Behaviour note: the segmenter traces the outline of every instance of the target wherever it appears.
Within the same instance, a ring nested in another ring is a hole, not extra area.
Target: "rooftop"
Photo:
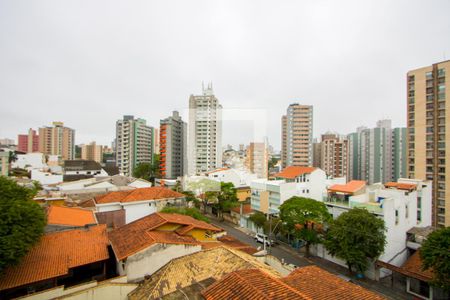
[[[366,186],[366,182],[364,181],[356,180],[352,180],[350,181],[344,185],[340,184],[336,184],[328,188],[329,193],[330,192],[338,192],[346,194],[352,194],[362,189]]]
[[[64,170],[67,171],[85,171],[96,170],[100,170],[102,169],[101,164],[97,162],[92,160],[65,160],[64,163]]]
[[[316,170],[316,168],[314,167],[308,167],[292,166],[288,166],[279,173],[275,174],[274,176],[278,178],[293,179],[304,174],[309,174]]]
[[[109,238],[117,259],[121,260],[146,248],[156,243],[175,244],[201,244],[191,236],[185,234],[194,229],[201,229],[218,232],[223,230],[205,222],[197,220],[191,217],[185,215],[161,213],[154,213],[113,230],[109,234]],[[158,227],[165,224],[177,224],[180,226],[174,231],[158,231]]]
[[[59,206],[50,206],[47,211],[47,224],[50,225],[76,226],[82,226],[90,224],[97,224],[93,211],[79,208],[75,208]]]
[[[414,190],[418,187],[417,186],[416,184],[412,184],[395,182],[388,182],[383,185],[387,188],[395,188],[401,190],[413,191]]]
[[[162,200],[170,198],[179,198],[186,197],[182,194],[167,188],[158,186],[160,187],[157,187],[140,188],[132,190],[111,192],[107,194],[95,197],[95,202],[98,204],[112,203],[119,202],[123,203],[139,201],[156,200]]]
[[[105,225],[98,225],[84,229],[79,229],[45,234],[41,239],[26,255],[18,265],[6,268],[0,278],[0,290],[4,290],[21,286],[69,274],[69,269],[108,259],[109,255],[107,250],[108,242]]]
[[[422,269],[422,262],[420,256],[420,250],[414,253],[405,263],[401,268],[404,271],[409,274],[410,277],[417,278],[421,280],[427,281],[431,281],[433,277],[433,273],[432,270],[428,269],[424,271]]]
[[[260,262],[255,258],[248,254],[225,247],[220,247],[212,249],[205,250],[181,257],[173,260],[155,273],[146,280],[135,290],[129,294],[129,299],[133,300],[140,299],[152,299],[161,297],[180,289],[191,285],[196,282],[200,282],[209,278],[219,279],[224,275],[237,270],[258,268],[262,274],[269,274],[276,277],[280,276],[278,272],[266,265]]]

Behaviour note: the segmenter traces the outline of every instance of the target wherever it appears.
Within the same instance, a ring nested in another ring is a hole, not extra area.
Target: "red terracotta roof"
[[[155,213],[113,230],[109,234],[110,241],[117,258],[121,260],[156,243],[173,244],[200,244],[194,237],[183,235],[192,229],[196,228],[218,232],[222,230],[205,222],[197,220],[191,217],[184,215],[161,213]],[[176,231],[168,231],[164,232],[158,231],[158,227],[168,223],[175,224],[179,224],[181,228],[176,228]],[[189,227],[188,231],[181,230],[185,227]]]
[[[95,224],[97,223],[95,219],[93,211],[79,208],[74,208],[59,206],[50,206],[47,211],[47,223],[50,225],[78,226],[83,226],[89,224]]]
[[[371,300],[386,299],[381,296],[363,288],[358,285],[348,282],[316,266],[304,266],[306,267],[297,268],[286,277],[285,277],[280,280],[308,297],[308,298],[320,300],[337,299],[352,299]]]
[[[70,268],[81,266],[88,264],[105,260],[109,258],[108,249],[107,251],[108,242],[105,225],[98,225],[83,229],[71,230],[46,234],[41,239],[27,254],[18,265],[5,269],[0,279],[0,290],[9,289],[68,274]]]
[[[273,277],[258,269],[243,269],[228,274],[205,289],[202,293],[206,300],[229,300],[233,299],[238,300],[253,300],[280,299],[293,300],[312,299],[304,295],[283,282],[279,279]]]
[[[313,167],[309,167],[293,166],[288,166],[279,173],[278,173],[273,176],[280,178],[290,179],[294,179],[299,176],[305,174],[309,174],[313,172],[317,168]]]
[[[205,173],[207,174],[216,173],[214,172],[219,172],[229,170],[231,169],[229,168],[224,167],[226,168],[221,168]]]
[[[402,183],[394,182],[387,182],[386,184],[385,182],[385,187],[388,188],[394,188],[402,190],[406,190],[410,191],[415,189],[418,186],[415,184]]]
[[[338,192],[350,194],[354,193],[358,191],[366,186],[366,182],[364,181],[357,180],[353,180],[348,182],[346,185],[336,184],[328,188],[328,191],[333,192]]]
[[[428,269],[424,271],[422,269],[422,262],[420,256],[419,250],[414,253],[405,263],[401,268],[402,269],[407,272],[410,273],[411,277],[418,278],[422,280],[425,279],[428,281],[431,281],[433,277],[433,273],[431,269]]]
[[[150,200],[160,200],[170,198],[179,198],[186,197],[182,194],[172,190],[165,187],[158,186],[158,187],[139,188],[134,190],[122,191],[111,192],[107,194],[100,196],[94,197],[97,204],[111,203],[118,202],[124,203],[125,202],[130,202]]]

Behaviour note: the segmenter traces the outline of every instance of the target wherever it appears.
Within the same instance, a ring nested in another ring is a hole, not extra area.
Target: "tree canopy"
[[[311,245],[319,243],[321,240],[321,236],[323,224],[331,219],[331,217],[324,203],[308,198],[298,197],[294,196],[283,203],[280,207],[280,217],[286,230],[299,239],[305,241],[306,251],[306,255],[309,256],[310,248]]]
[[[339,217],[330,224],[325,237],[324,244],[328,252],[332,255],[345,260],[350,272],[352,272],[352,266],[359,272],[363,272],[367,269],[368,259],[373,260],[377,258],[383,253],[386,242],[385,231],[386,231],[384,221],[369,212],[365,209],[359,208],[354,208],[346,212],[342,213]]]
[[[427,238],[420,249],[420,255],[422,262],[422,266],[423,270],[431,269],[433,271],[434,277],[431,284],[439,287],[447,291],[450,291],[450,227],[446,227],[437,230],[431,233]]]
[[[43,233],[46,222],[46,217],[42,208],[36,203],[32,199],[36,193],[36,189],[31,189],[20,186],[10,179],[0,175],[0,273],[6,266],[17,264],[20,260],[39,239]]]
[[[257,211],[250,215],[249,220],[253,222],[257,228],[263,228],[267,220],[266,215],[261,212]]]
[[[223,213],[224,212],[228,212],[232,208],[238,205],[238,202],[237,193],[233,183],[229,182],[228,183],[222,182],[220,184],[220,190],[217,194],[217,202],[213,206],[217,209],[218,217],[222,217]]]
[[[201,214],[199,210],[195,208],[177,207],[165,207],[161,212],[165,213],[178,214],[187,215],[198,220],[203,221],[209,223],[210,221],[207,217],[202,214]]]

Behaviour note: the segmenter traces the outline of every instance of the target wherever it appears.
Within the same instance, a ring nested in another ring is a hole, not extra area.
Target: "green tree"
[[[310,252],[310,246],[319,243],[321,240],[322,226],[326,222],[332,219],[324,203],[309,198],[293,197],[283,203],[280,207],[280,218],[284,224],[283,224],[290,233],[297,238],[305,241],[306,256],[309,256]]]
[[[345,260],[349,270],[352,273],[352,266],[359,272],[364,272],[367,268],[368,260],[375,260],[383,253],[386,242],[385,232],[386,228],[383,220],[376,217],[365,209],[359,208],[355,208],[341,214],[338,218],[331,223],[328,229],[325,237],[324,244],[328,252],[332,255]]]
[[[228,183],[222,182],[220,184],[220,190],[217,194],[217,201],[214,205],[215,209],[216,207],[218,217],[221,219],[223,218],[223,213],[225,212],[229,212],[231,208],[232,208],[238,205],[238,202],[237,193],[233,183],[229,182]]]
[[[257,211],[250,215],[249,220],[253,222],[257,228],[263,228],[267,220],[266,215],[261,212]]]
[[[441,288],[446,291],[450,291],[450,227],[445,227],[432,232],[427,238],[420,249],[419,252],[422,262],[422,266],[423,270],[432,269],[434,277],[431,283],[433,285]]]
[[[198,220],[210,223],[210,221],[207,217],[202,214],[201,214],[199,210],[195,208],[177,207],[165,207],[161,212],[165,213],[178,214],[187,215]]]
[[[12,180],[0,175],[0,273],[6,266],[17,264],[20,260],[40,238],[43,233],[46,222],[46,217],[42,208],[36,203],[32,199],[36,193],[36,189],[30,189],[25,187],[21,187]]]
[[[133,176],[137,178],[141,178],[148,181],[152,182],[154,185],[155,181],[155,177],[156,178],[160,177],[159,160],[159,155],[154,153],[153,158],[151,163],[141,163],[137,165],[133,171]]]

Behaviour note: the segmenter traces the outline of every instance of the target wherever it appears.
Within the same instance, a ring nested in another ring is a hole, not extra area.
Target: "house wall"
[[[201,251],[201,245],[189,245],[159,244],[155,244],[127,258],[125,265],[125,274],[120,275],[127,275],[128,282],[137,282],[144,279],[144,275],[151,275],[173,259],[186,255]]]
[[[157,210],[155,201],[150,201],[152,202],[140,203],[125,203],[127,204],[122,206],[125,210],[125,215],[126,215],[125,219],[126,223],[127,224],[136,220],[144,217],[156,212]]]

